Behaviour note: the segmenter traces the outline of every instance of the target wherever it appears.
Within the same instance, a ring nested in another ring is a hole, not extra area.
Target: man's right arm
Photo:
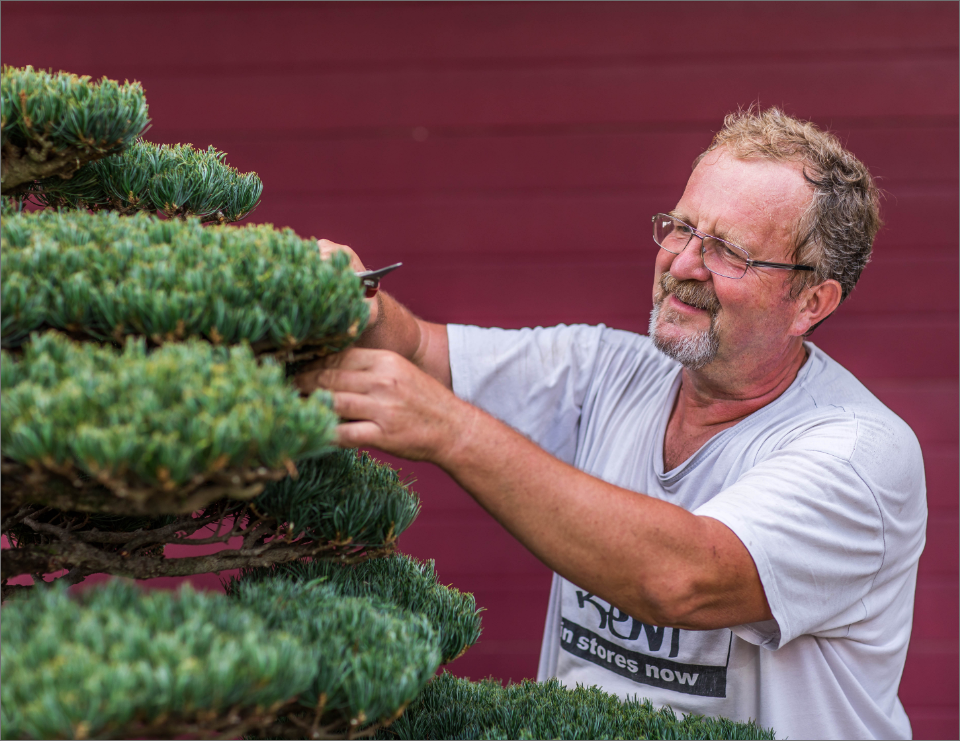
[[[368,300],[370,318],[367,328],[356,343],[358,347],[392,350],[414,363],[419,368],[445,385],[448,389],[452,389],[452,382],[446,325],[427,322],[415,316],[405,307],[381,289],[374,298]],[[321,256],[326,259],[336,251],[346,252],[350,257],[352,267],[358,272],[367,269],[352,248],[321,238],[318,242]]]

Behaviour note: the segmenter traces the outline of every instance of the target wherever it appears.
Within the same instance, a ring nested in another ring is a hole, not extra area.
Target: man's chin
[[[661,313],[659,305],[652,311],[649,329],[649,334],[656,348],[669,357],[679,362],[690,370],[699,370],[714,360],[719,352],[719,336],[712,321],[708,327],[700,329],[681,326],[688,322],[674,322],[670,312]]]

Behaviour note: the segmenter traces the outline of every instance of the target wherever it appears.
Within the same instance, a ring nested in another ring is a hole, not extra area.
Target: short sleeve
[[[850,437],[833,429],[811,447],[803,438],[767,457],[694,513],[720,520],[734,532],[749,551],[755,563],[775,620],[733,628],[737,635],[751,643],[775,650],[804,633],[824,637],[845,637],[851,625],[867,616],[863,601],[879,571],[885,556],[883,518],[876,498],[846,454],[853,444]],[[836,454],[820,449],[833,435]]]
[[[605,326],[575,325],[508,330],[449,324],[447,328],[453,389],[457,396],[483,409],[514,428],[560,459],[572,464],[575,456],[581,411],[596,361]]]

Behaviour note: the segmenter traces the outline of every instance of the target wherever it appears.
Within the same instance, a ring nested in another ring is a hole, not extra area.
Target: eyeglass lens
[[[701,251],[704,266],[713,273],[726,277],[738,279],[744,277],[748,264],[748,256],[736,246],[706,235],[702,240]],[[658,214],[654,219],[654,240],[663,249],[674,254],[680,254],[694,238],[701,239],[689,226],[678,220],[663,214]]]

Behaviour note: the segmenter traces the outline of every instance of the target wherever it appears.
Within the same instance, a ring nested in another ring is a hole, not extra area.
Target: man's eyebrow
[[[712,235],[722,240],[730,243],[749,253],[748,248],[744,246],[743,242],[735,236],[730,235],[724,231],[718,231],[717,233]]]
[[[745,251],[750,252],[743,244],[742,241],[722,230],[709,234],[709,236],[713,236],[737,246]],[[666,214],[696,228],[698,228],[692,222],[693,220],[674,208]]]

